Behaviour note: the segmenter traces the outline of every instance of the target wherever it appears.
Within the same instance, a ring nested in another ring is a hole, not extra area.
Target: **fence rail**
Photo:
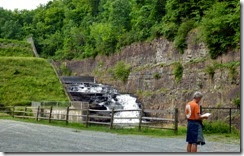
[[[94,124],[109,125],[110,129],[114,129],[114,126],[118,126],[121,124],[125,125],[123,124],[138,126],[138,130],[141,131],[141,127],[145,127],[165,129],[174,130],[176,134],[178,130],[178,108],[173,109],[175,110],[170,110],[167,112],[172,113],[173,112],[174,117],[172,118],[147,117],[143,115],[144,111],[143,109],[131,110],[120,110],[122,109],[116,110],[115,109],[109,110],[100,110],[92,109],[88,108],[78,109],[67,107],[62,109],[56,108],[52,106],[48,107],[39,107],[41,106],[35,107],[34,107],[12,106],[14,107],[0,107],[0,113],[6,113],[10,114],[14,118],[29,118],[36,119],[36,121],[44,120],[48,120],[50,124],[53,120],[56,121],[63,121],[67,124],[71,121],[70,117],[76,116],[74,117],[79,117],[82,119],[79,123],[84,123],[88,128],[89,124]],[[115,113],[122,112],[130,112],[133,111],[139,112],[139,116],[137,117],[128,117],[130,116],[123,117],[119,117],[115,116]],[[165,128],[161,126],[155,126],[155,124],[153,121],[162,122],[171,122],[175,125],[171,128]],[[119,120],[130,119],[138,119],[139,123],[132,123],[116,122],[115,124],[114,120]],[[80,114],[73,114],[69,113],[72,111],[76,111],[83,112]],[[55,115],[59,115],[64,117],[62,119],[58,118],[54,118]],[[56,113],[55,110],[61,110],[64,112],[62,113]],[[108,113],[106,114],[92,114],[92,112],[99,113]],[[145,112],[155,112],[152,110],[146,110]],[[156,113],[160,112],[160,110],[155,110]],[[103,121],[101,120],[106,120],[106,119],[111,121]],[[162,110],[162,112],[166,112],[165,110]],[[98,122],[97,120],[93,119],[98,119]]]

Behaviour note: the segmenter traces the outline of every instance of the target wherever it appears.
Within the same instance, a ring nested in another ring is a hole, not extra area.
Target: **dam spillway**
[[[93,106],[93,109],[106,110],[113,110],[111,109],[120,110],[137,110],[141,108],[141,104],[137,101],[137,98],[129,94],[120,94],[119,91],[112,87],[108,85],[100,84],[96,83],[93,77],[75,77],[69,76],[71,77],[63,77],[61,78],[66,90],[68,93],[72,101],[76,101],[87,102]],[[118,112],[114,113],[115,117],[139,117],[139,112],[137,111],[131,111],[129,112]],[[140,119],[114,119],[114,123],[138,123]]]

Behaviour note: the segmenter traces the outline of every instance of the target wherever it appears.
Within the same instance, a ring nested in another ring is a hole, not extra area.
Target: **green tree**
[[[130,16],[131,9],[129,0],[116,0],[112,2],[110,8],[109,20],[114,26],[119,28],[120,29],[124,29],[129,30],[130,28]]]
[[[231,47],[235,47],[239,44],[240,40],[240,2],[216,2],[207,12],[206,10],[206,14],[203,18],[201,25],[203,29],[203,33],[204,39],[207,44],[209,49],[210,49],[210,54],[212,58],[215,58],[225,52]]]

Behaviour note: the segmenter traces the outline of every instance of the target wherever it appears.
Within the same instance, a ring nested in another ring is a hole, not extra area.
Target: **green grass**
[[[55,74],[55,73],[49,63],[44,59],[39,58],[23,57],[0,57],[0,103],[6,105],[29,105],[31,101],[68,101],[62,86],[59,81]]]
[[[30,44],[26,42],[22,41],[13,40],[1,39],[0,40],[0,57],[31,57],[33,56],[33,52]]]

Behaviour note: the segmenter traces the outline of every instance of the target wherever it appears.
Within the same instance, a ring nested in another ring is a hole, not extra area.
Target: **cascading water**
[[[136,102],[136,98],[128,94],[119,94],[119,92],[115,89],[109,86],[100,84],[90,83],[81,83],[77,84],[73,84],[69,86],[68,91],[71,92],[75,92],[86,95],[90,95],[89,98],[89,102],[91,103],[95,103],[106,108],[108,110],[116,109],[131,110],[136,110],[140,109],[140,104]],[[129,111],[127,112],[118,112],[114,114],[115,120],[114,118],[114,123],[138,123],[140,119],[116,119],[116,117],[133,117],[137,118],[139,116],[139,112],[137,111]]]
[[[119,95],[117,96],[118,102],[122,105],[124,110],[138,110],[139,108],[139,106],[137,102],[136,103],[136,98],[129,95],[130,94],[127,94],[123,95]],[[139,112],[137,111],[131,111],[127,112],[121,112],[115,113],[115,117],[137,117],[139,116]],[[139,121],[139,119],[114,119],[114,123],[138,123]]]

